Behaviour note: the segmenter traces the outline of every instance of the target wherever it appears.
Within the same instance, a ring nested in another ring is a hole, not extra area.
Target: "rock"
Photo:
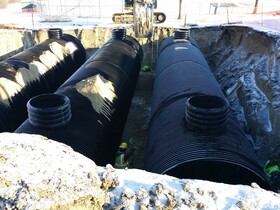
[[[105,190],[112,189],[116,188],[119,184],[119,181],[116,173],[114,168],[109,164],[107,165],[106,166],[106,170],[100,174],[102,183],[101,186],[102,189]]]
[[[105,192],[100,189],[101,185],[101,181],[97,172],[97,167],[94,162],[74,151],[68,146],[48,139],[42,136],[37,135],[2,133],[0,135],[0,163],[1,167],[0,174],[0,209],[75,209],[79,208],[86,209],[102,209],[102,206],[106,200]]]
[[[150,209],[210,209],[238,209],[241,207],[245,209],[280,209],[280,194],[274,193],[270,191],[266,191],[258,186],[253,182],[251,186],[237,185],[231,185],[200,180],[180,179],[165,175],[160,175],[136,169],[122,170],[117,169],[115,173],[119,176],[119,185],[111,191],[112,196],[105,209],[139,209],[143,210]],[[130,190],[134,191],[136,196],[126,196],[134,194]],[[99,170],[103,171],[107,169],[99,168]]]

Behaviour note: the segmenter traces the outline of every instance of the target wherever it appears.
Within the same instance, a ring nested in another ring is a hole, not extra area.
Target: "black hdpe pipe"
[[[191,28],[179,28],[174,31],[174,36],[170,36],[163,40],[165,41],[161,43],[159,48],[158,53],[159,54],[167,47],[170,45],[174,44],[174,42],[188,42],[199,49],[199,46],[195,39],[192,37],[191,36]]]
[[[26,120],[28,116],[27,115],[26,104],[29,99],[39,94],[48,93],[52,93],[84,63],[86,59],[85,50],[78,39],[68,34],[63,34],[61,29],[49,29],[48,31],[49,39],[9,58],[0,63],[0,87],[1,91],[0,110],[0,132],[8,131],[12,132]]]
[[[24,122],[15,132],[22,133],[40,134],[52,139],[66,144],[70,146],[76,151],[95,161],[96,164],[104,166],[109,163],[113,164],[116,152],[121,141],[122,134],[140,70],[143,53],[140,45],[134,38],[125,35],[126,30],[116,29],[113,32],[113,37],[107,42],[78,69],[54,94],[63,95],[70,99],[72,117],[68,124],[62,127],[52,129],[33,126],[29,120]]]
[[[186,178],[201,179],[232,184],[250,184],[254,181],[264,188],[268,188],[263,171],[256,157],[253,147],[242,130],[234,116],[230,110],[229,105],[225,97],[204,58],[201,52],[189,42],[176,40],[164,48],[159,55],[156,70],[152,100],[149,138],[147,146],[145,170],[156,173],[167,174],[181,178]],[[162,45],[166,45],[165,40]]]

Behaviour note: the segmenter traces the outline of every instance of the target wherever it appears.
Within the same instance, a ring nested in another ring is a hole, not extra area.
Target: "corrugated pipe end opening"
[[[114,39],[121,40],[125,40],[126,38],[126,29],[113,29],[112,34],[112,38]]]
[[[60,28],[50,28],[52,29],[48,29],[48,38],[51,39],[59,39],[61,38],[63,34],[63,30]]]
[[[194,96],[189,98],[186,103],[186,108],[185,117],[188,127],[193,130],[203,133],[212,134],[220,134],[224,132],[227,126],[229,106],[228,102],[223,98],[217,96],[205,95]]]
[[[240,184],[251,185],[252,182],[255,182],[263,188],[266,189],[270,189],[269,185],[261,175],[243,166],[228,162],[224,162],[220,160],[196,160],[192,161],[179,164],[175,168],[171,168],[164,173],[178,178],[185,179],[198,179],[224,183],[231,184]]]
[[[43,95],[39,95],[32,98],[28,101],[27,106],[29,121],[34,127],[50,129],[53,129],[63,127],[67,125],[70,121],[72,116],[71,112],[70,99],[66,96],[58,94],[41,94]]]
[[[176,40],[181,39],[185,39],[185,40],[189,39],[190,35],[190,30],[189,28],[185,28],[183,29],[179,29],[175,30],[174,35],[174,39]]]

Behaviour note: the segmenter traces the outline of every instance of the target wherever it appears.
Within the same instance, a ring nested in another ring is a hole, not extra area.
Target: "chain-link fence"
[[[22,0],[16,9],[15,5],[9,5],[7,9],[1,13],[4,18],[0,19],[0,24],[11,23],[19,24],[24,27],[32,27],[38,28],[44,26],[43,22],[62,22],[57,24],[64,25],[63,21],[67,21],[67,24],[78,25],[94,25],[104,23],[112,23],[112,17],[114,13],[128,12],[124,8],[124,0]],[[165,13],[167,18],[166,23],[172,26],[177,27],[179,21],[182,26],[182,22],[200,24],[206,23],[207,24],[217,23],[217,24],[241,22],[246,24],[249,23],[275,28],[275,24],[279,23],[277,29],[279,30],[280,21],[280,0],[259,0],[257,13],[253,15],[254,8],[256,0],[184,0],[183,11],[183,20],[178,20],[179,8],[179,0],[157,0],[157,7],[156,11]],[[23,10],[26,6],[27,10],[23,11]],[[36,7],[33,12],[32,7]]]
[[[123,7],[123,0],[108,1],[94,0],[56,0],[39,0],[35,3],[39,5],[38,6],[41,13],[42,18],[47,20],[53,18],[68,19],[70,20],[74,18],[97,18],[112,17],[113,14],[117,12],[123,12],[124,8]]]
[[[32,0],[37,4],[39,9],[41,12],[41,17],[46,18],[57,17],[69,19],[78,18],[110,18],[114,13],[125,12],[124,7],[124,0],[52,0]],[[193,1],[189,0],[185,0],[183,5],[184,11],[183,11],[187,18],[193,21],[203,20],[204,16],[214,15],[218,16],[224,13],[225,22],[229,22],[231,18],[237,21],[235,16],[239,16],[239,20],[242,21],[241,15],[248,14],[252,14],[256,0],[199,0]],[[157,11],[164,12],[167,16],[167,18],[174,18],[178,17],[179,7],[179,0],[158,0],[157,5]],[[280,10],[280,0],[259,0],[258,9],[258,14],[265,14],[269,11]]]

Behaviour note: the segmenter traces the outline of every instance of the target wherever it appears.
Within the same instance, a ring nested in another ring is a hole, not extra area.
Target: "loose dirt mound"
[[[21,29],[25,29],[23,28],[18,26],[18,25],[9,24],[5,25],[7,24],[3,25],[5,24],[0,24],[0,29],[7,29],[14,30]]]

